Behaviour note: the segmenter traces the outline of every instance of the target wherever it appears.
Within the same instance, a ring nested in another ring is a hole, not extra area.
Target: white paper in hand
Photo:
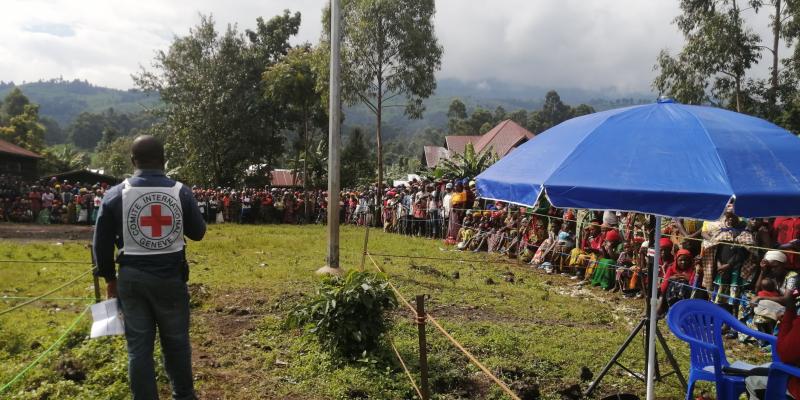
[[[103,336],[116,335],[120,335],[124,334],[124,325],[123,316],[118,306],[118,300],[114,298],[92,305],[91,308],[93,320],[90,337],[95,338]]]

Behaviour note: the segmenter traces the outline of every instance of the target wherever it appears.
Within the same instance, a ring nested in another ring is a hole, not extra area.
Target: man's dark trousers
[[[135,268],[122,266],[118,278],[118,295],[124,317],[129,363],[130,384],[134,400],[149,400],[158,398],[153,357],[154,338],[158,327],[165,369],[172,384],[172,398],[177,399],[194,399],[191,360],[191,349],[188,332],[189,322],[189,298],[187,286],[180,275],[170,278],[161,278]]]

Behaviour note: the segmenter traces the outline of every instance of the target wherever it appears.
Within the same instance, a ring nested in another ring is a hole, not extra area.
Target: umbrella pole
[[[658,290],[658,276],[660,264],[660,245],[662,217],[656,216],[655,226],[654,251],[654,261],[649,274],[651,292],[649,306],[649,316],[648,343],[647,348],[648,352],[647,357],[647,391],[646,400],[654,400],[654,384],[656,363],[655,356],[655,345],[657,324]]]

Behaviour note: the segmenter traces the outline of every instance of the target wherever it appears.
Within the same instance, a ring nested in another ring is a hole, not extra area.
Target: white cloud
[[[553,87],[612,88],[623,92],[648,90],[654,73],[651,69],[661,48],[680,49],[683,39],[671,21],[678,13],[677,1],[607,0],[584,1],[580,0],[438,0],[435,30],[445,51],[440,77],[474,81],[497,80],[522,84]],[[257,15],[267,19],[287,9],[301,12],[304,21],[295,43],[318,40],[321,28],[320,17],[325,0],[233,0],[229,1],[147,0],[128,1],[114,0],[5,0],[0,20],[0,80],[20,82],[57,77],[86,79],[95,84],[120,88],[132,87],[131,75],[141,65],[149,66],[155,51],[166,49],[174,35],[183,35],[198,22],[198,14],[213,14],[221,30],[230,22],[242,29],[254,27]],[[766,39],[770,35],[762,14],[752,22]],[[758,67],[759,73],[765,73],[767,61]]]

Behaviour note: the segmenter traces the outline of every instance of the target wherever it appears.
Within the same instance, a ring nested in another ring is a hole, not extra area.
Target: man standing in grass
[[[139,136],[131,146],[132,160],[136,170],[133,176],[108,191],[102,201],[94,234],[93,247],[97,268],[95,274],[106,279],[109,299],[117,297],[124,316],[128,354],[130,386],[134,399],[158,399],[153,356],[155,334],[158,327],[166,372],[170,379],[173,399],[194,399],[189,331],[188,265],[186,261],[184,235],[193,240],[202,240],[206,230],[205,222],[190,189],[166,177],[164,170],[165,161],[163,145],[152,136]],[[120,266],[117,276],[114,253],[115,246],[120,251],[116,261]]]

